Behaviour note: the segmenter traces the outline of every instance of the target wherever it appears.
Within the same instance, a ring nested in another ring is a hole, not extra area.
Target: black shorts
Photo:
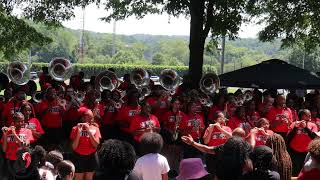
[[[97,153],[96,152],[89,155],[80,155],[76,153],[73,154],[72,161],[74,163],[76,171],[74,172],[78,173],[93,172],[97,170],[99,165]]]

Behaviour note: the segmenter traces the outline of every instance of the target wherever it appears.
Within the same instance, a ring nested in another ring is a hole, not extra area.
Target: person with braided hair
[[[289,180],[291,179],[292,171],[292,164],[290,156],[288,152],[287,151],[285,142],[282,136],[278,134],[275,133],[267,139],[266,145],[272,149],[274,154],[275,160],[275,166],[274,164],[275,169],[280,175],[280,179],[283,180]]]

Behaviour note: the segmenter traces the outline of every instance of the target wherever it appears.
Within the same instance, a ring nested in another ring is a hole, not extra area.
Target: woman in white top
[[[168,180],[168,173],[170,169],[168,163],[167,159],[159,153],[161,151],[163,144],[163,140],[160,134],[156,133],[146,133],[142,136],[140,145],[144,155],[138,159],[133,170],[136,175],[142,180]]]

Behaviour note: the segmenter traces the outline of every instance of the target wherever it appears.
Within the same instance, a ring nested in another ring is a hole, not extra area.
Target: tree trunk
[[[197,88],[199,86],[199,82],[202,76],[203,58],[204,49],[205,41],[206,37],[203,37],[204,15],[204,0],[191,0],[189,6],[191,18],[190,27],[190,33],[189,48],[190,52],[189,61],[189,74],[193,88]]]

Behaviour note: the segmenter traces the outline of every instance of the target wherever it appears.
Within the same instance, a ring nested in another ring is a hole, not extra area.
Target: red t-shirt
[[[62,114],[63,108],[55,101],[51,102],[51,106],[50,103],[46,100],[42,100],[39,106],[40,114],[41,112],[42,116],[41,118],[43,127],[50,128],[61,128],[62,126]],[[47,111],[44,115],[43,113],[46,109]]]
[[[153,109],[152,108],[152,112],[156,117],[160,118],[168,109],[167,101],[165,100],[160,100],[159,106]],[[158,99],[154,97],[150,97],[147,99],[148,105],[149,103],[152,107],[153,106],[158,103]]]
[[[130,125],[132,118],[136,116],[136,115],[140,113],[141,107],[140,105],[136,106],[123,105],[120,109],[118,113],[117,114],[116,121],[120,123],[124,124],[124,127],[120,127],[121,130],[127,133],[130,133]]]
[[[18,103],[14,104],[15,103],[11,100],[5,104],[4,111],[3,109],[2,118],[3,116],[6,120],[6,121],[5,125],[7,126],[11,126],[13,123],[13,116],[14,112],[18,112],[20,110],[21,104],[22,103]],[[15,108],[14,106],[15,104]]]
[[[76,107],[71,107],[70,109],[64,112],[63,117],[62,116],[63,121],[73,122],[77,121],[81,118],[81,114],[78,112],[78,108]]]
[[[117,113],[119,109],[118,109],[111,105],[106,105],[108,106],[104,106],[104,114],[102,118],[103,124],[106,125],[112,125],[114,122],[114,118],[115,118]]]
[[[306,131],[302,128],[298,127],[296,133],[292,139],[290,143],[290,147],[294,150],[298,152],[308,152],[308,146],[309,144],[312,140],[308,135]],[[311,122],[307,122],[307,127],[313,132],[317,132],[317,126],[313,123]],[[291,128],[292,126],[292,130],[294,126],[294,123],[292,123]]]
[[[319,128],[320,126],[320,119],[316,117],[314,119],[313,117],[311,121],[317,125]]]
[[[27,123],[25,128],[32,130],[35,130],[42,135],[44,134],[44,131],[38,119],[36,118],[33,118],[29,119],[28,123]],[[34,137],[34,141],[37,141],[36,137]]]
[[[224,144],[228,139],[225,135],[225,134],[220,131],[215,127],[214,128],[212,131],[211,137],[209,143],[206,145],[211,146],[218,146]],[[222,126],[222,128],[228,132],[232,133],[232,132],[231,128],[226,126]],[[203,136],[207,136],[209,133],[210,127],[208,127],[205,132],[205,135]]]
[[[87,130],[83,130],[81,131],[80,136],[79,143],[77,147],[74,151],[78,154],[83,155],[89,155],[95,152],[97,148],[93,146],[90,140],[89,134],[90,133],[96,138],[101,138],[101,134],[100,133],[99,128],[96,127],[91,125],[90,128],[89,132]],[[77,126],[74,126],[72,129],[71,133],[70,138],[72,141],[74,140],[77,134],[78,130]]]
[[[136,115],[132,120],[130,124],[130,132],[133,133],[137,130],[141,130],[155,127],[160,128],[160,124],[157,117],[153,115],[151,115],[148,117],[147,117],[140,115]],[[140,141],[142,134],[140,135],[133,135],[134,139],[139,142],[141,142]]]
[[[175,114],[175,113],[171,111],[167,111],[161,118],[161,122],[163,122],[163,127],[168,130],[174,131],[175,130],[176,122],[180,124],[181,124],[182,120],[186,118],[185,112],[184,114],[182,111],[180,111]]]
[[[255,141],[256,141],[255,147],[263,145],[265,145],[268,138],[268,137],[273,135],[273,131],[269,130],[266,131],[269,136],[266,135],[261,132],[258,132],[256,135]]]
[[[306,171],[308,170],[302,169],[302,170],[299,175],[298,178],[298,180],[315,180],[320,179],[320,169],[318,168],[311,168],[313,169]]]
[[[293,121],[293,119],[291,111],[289,108],[279,108],[271,107],[270,111],[268,112],[266,117],[270,122],[271,125],[274,121],[280,121],[284,123],[281,123],[276,127],[273,129],[271,129],[275,132],[285,133],[288,132],[289,129],[287,123],[286,125],[285,120],[286,122],[287,120],[290,125]]]
[[[184,118],[180,126],[180,130],[181,129],[185,131],[190,133],[187,133],[190,134],[193,138],[193,139],[197,140],[201,138],[202,136],[202,132],[205,127],[203,119],[203,118],[204,117],[199,114],[190,114],[186,115],[186,118]],[[186,135],[188,135],[187,134],[183,134]]]
[[[19,143],[16,142],[14,136],[11,131],[9,131],[6,139],[3,139],[2,137],[2,141],[7,141],[7,149],[5,153],[6,158],[9,160],[17,160],[16,152],[17,152],[20,147]],[[16,133],[20,139],[26,142],[33,142],[34,140],[34,138],[32,134],[31,130],[23,128],[16,130]]]

